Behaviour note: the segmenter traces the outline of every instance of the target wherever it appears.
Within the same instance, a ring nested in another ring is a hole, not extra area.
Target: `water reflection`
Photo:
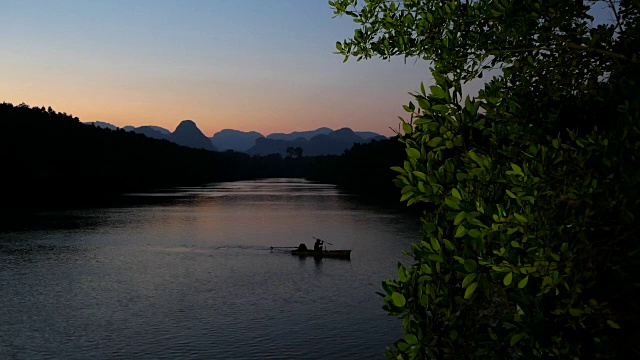
[[[383,279],[395,276],[397,260],[405,260],[401,254],[417,236],[418,223],[394,213],[357,205],[330,185],[312,183],[301,180],[268,180],[218,184],[195,188],[169,189],[149,194],[128,194],[130,200],[113,207],[42,213],[0,234],[0,320],[0,358],[66,358],[226,359],[331,359],[380,357],[385,347],[401,335],[401,324],[380,310],[381,302],[375,293]],[[353,249],[351,261],[292,256],[288,251],[270,251],[271,246],[296,246],[300,243],[313,243],[313,236],[326,239],[339,248]]]

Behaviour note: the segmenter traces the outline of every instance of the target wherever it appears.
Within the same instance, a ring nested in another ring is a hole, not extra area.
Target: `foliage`
[[[640,98],[639,94],[640,4],[636,1],[499,0],[450,1],[426,0],[384,1],[330,0],[336,15],[349,15],[360,27],[351,39],[336,43],[339,53],[359,58],[403,56],[430,60],[436,84],[413,95],[415,99],[404,108],[412,117],[402,122],[407,155],[403,165],[392,168],[399,174],[395,181],[402,189],[401,201],[432,204],[436,210],[422,215],[423,242],[412,245],[411,254],[415,261],[410,267],[398,266],[398,280],[383,282],[385,310],[402,318],[406,335],[387,352],[393,358],[606,358],[639,356],[639,307],[635,295],[638,291],[640,225],[635,220],[640,211]],[[493,73],[475,98],[462,98],[464,83]],[[589,12],[594,6],[608,6],[614,21],[594,27]]]

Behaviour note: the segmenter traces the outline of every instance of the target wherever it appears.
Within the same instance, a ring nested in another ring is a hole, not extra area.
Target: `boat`
[[[348,259],[350,258],[350,254],[352,250],[324,250],[320,251],[308,250],[303,250],[298,249],[290,251],[292,255],[303,256],[312,256],[318,258],[326,257],[331,258],[335,258]]]

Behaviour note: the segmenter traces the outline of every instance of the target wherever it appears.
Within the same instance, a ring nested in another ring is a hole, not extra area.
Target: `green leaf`
[[[418,344],[418,338],[413,334],[406,334],[404,338],[404,339],[408,344],[413,345]]]
[[[476,271],[477,269],[477,263],[475,260],[471,259],[465,259],[464,263],[464,267],[467,272],[472,273]]]
[[[469,235],[475,238],[477,238],[481,236],[481,232],[477,229],[471,229],[473,230],[469,230],[468,233]]]
[[[522,223],[526,223],[528,222],[526,218],[518,214],[519,213],[514,213],[515,218],[520,222]]]
[[[397,292],[393,292],[392,295],[392,300],[395,306],[399,307],[403,307],[406,303],[406,301],[405,297],[401,294]]]
[[[526,277],[518,282],[518,288],[523,288],[527,285],[529,277],[528,274]]]
[[[431,245],[433,249],[433,250],[437,252],[440,251],[441,247],[438,241],[435,237],[431,237]]]
[[[461,200],[462,200],[461,194],[459,192],[456,188],[454,188],[451,190],[451,194],[455,197]]]
[[[518,197],[509,190],[506,190],[507,195],[510,197],[515,199],[516,198]]]
[[[427,145],[431,147],[437,147],[442,141],[443,140],[442,137],[436,137],[432,139],[430,139],[427,143]]]
[[[463,211],[459,213],[458,213],[455,218],[454,221],[454,225],[459,225],[465,219],[466,215],[467,214]]]
[[[472,274],[468,274],[463,280],[462,284],[462,288],[466,288],[477,276],[477,274],[475,273],[470,273]]]
[[[402,174],[406,174],[406,171],[402,168],[397,166],[393,166],[392,168],[391,166],[391,170],[398,172]]]
[[[517,165],[512,163],[511,166],[513,170],[514,173],[521,176],[524,176],[524,173],[523,173],[521,168]]]
[[[440,112],[441,113],[446,113],[449,109],[449,107],[445,105],[442,105],[438,104],[440,105],[435,105],[431,107],[431,110]]]
[[[474,292],[478,286],[478,282],[474,282],[467,288],[464,295],[464,299],[470,299]]]
[[[477,154],[471,151],[469,151],[468,154],[469,157],[476,162],[479,166],[483,167],[484,159],[482,158]]]
[[[407,271],[403,266],[399,265],[397,273],[398,273],[398,278],[401,282],[406,283],[408,279],[407,272]]]
[[[401,351],[405,352],[409,349],[410,345],[405,342],[401,341],[399,341],[396,346]]]
[[[442,256],[435,254],[430,254],[428,257],[428,259],[432,260],[432,261],[440,263],[444,262],[444,258],[443,260]]]
[[[454,236],[457,238],[466,235],[467,232],[463,225],[458,226],[458,227]]]
[[[430,103],[425,99],[423,98],[417,98],[418,103],[421,108],[426,111],[427,109],[428,111],[431,107]]]
[[[520,333],[511,337],[510,341],[510,345],[513,346],[518,342],[524,337],[526,336],[526,333]]]
[[[564,253],[568,250],[568,242],[567,244],[566,242],[562,244],[561,247],[561,252]]]
[[[420,157],[420,151],[416,150],[418,149],[410,148],[406,148],[406,152],[409,157],[415,159],[421,158]]]
[[[448,197],[445,198],[445,204],[453,209],[460,210],[460,205],[459,207],[460,200],[457,198],[448,196]]]
[[[577,317],[581,315],[581,310],[573,308],[569,308],[569,311],[568,311],[571,316]]]
[[[413,129],[411,125],[407,123],[404,123],[402,124],[405,134],[411,134],[413,131]]]
[[[440,87],[436,85],[432,86],[430,86],[430,89],[433,96],[437,98],[446,99],[447,97],[447,92],[443,89]]]
[[[449,251],[451,251],[455,250],[455,247],[453,243],[447,239],[443,239],[445,246]]]
[[[469,112],[473,114],[474,112],[474,107],[471,101],[469,96],[468,95],[465,99],[465,109]]]
[[[509,286],[510,285],[512,281],[513,274],[514,273],[510,272],[504,277],[503,282],[505,286]]]
[[[412,173],[417,177],[424,181],[427,181],[427,177],[426,176],[423,172],[417,171],[413,171]]]
[[[618,325],[615,321],[611,320],[607,320],[607,324],[611,327],[615,329],[620,329],[619,323]]]

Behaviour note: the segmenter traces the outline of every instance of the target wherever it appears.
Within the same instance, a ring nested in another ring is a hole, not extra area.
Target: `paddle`
[[[323,241],[325,243],[326,243],[330,245],[335,245],[331,243],[315,237],[313,237],[313,239]]]

